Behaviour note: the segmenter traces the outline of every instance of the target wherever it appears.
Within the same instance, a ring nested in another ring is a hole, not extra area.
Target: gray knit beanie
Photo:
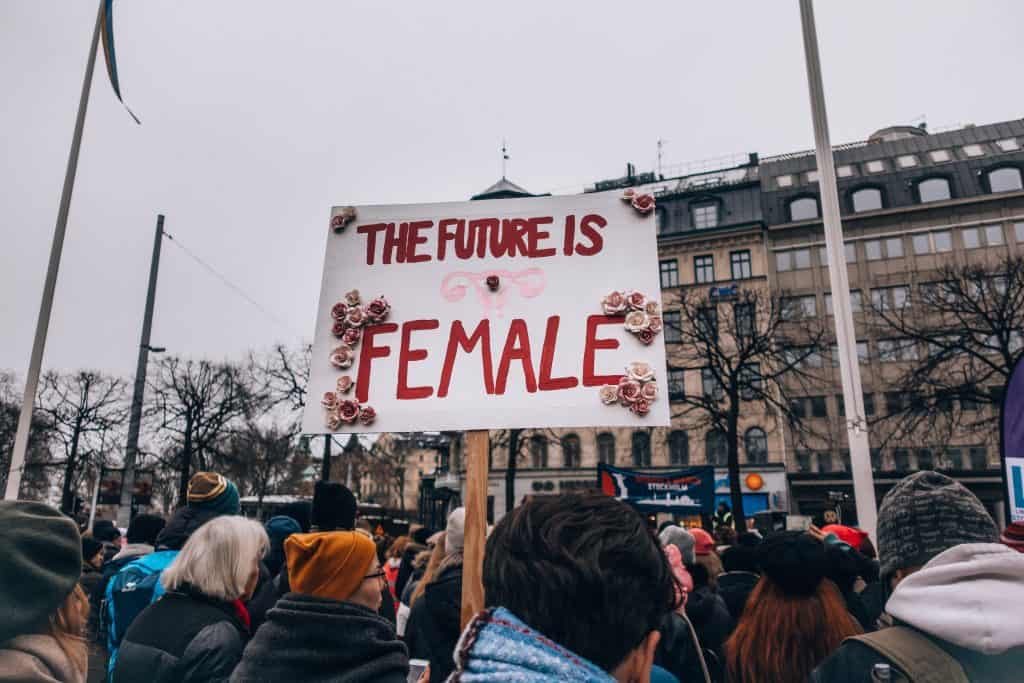
[[[877,533],[881,575],[885,577],[891,576],[897,569],[922,566],[947,549],[966,543],[998,543],[998,531],[995,523],[978,498],[960,483],[942,474],[932,471],[922,471],[904,478],[886,494],[879,508]]]
[[[695,540],[692,534],[683,528],[677,525],[665,527],[659,535],[659,539],[663,547],[670,545],[675,545],[680,552],[684,564],[689,565],[695,564]]]
[[[82,570],[82,552],[80,536],[75,522],[50,506],[39,503],[22,501],[0,501],[0,582],[0,644],[17,636],[39,632],[77,584]]]

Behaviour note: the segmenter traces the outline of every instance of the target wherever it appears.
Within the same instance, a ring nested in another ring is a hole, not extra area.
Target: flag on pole
[[[112,87],[119,100],[137,124],[142,124],[138,118],[125,103],[121,94],[118,75],[114,42],[112,8],[113,0],[104,0],[104,5],[101,17],[101,33],[103,49],[108,73]]]

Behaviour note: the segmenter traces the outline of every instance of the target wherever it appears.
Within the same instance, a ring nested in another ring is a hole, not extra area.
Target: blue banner
[[[640,510],[650,512],[669,512],[687,514],[712,514],[715,504],[715,469],[709,466],[697,467],[669,472],[652,474],[620,469],[604,464],[598,464],[598,485],[605,494],[628,503]]]
[[[1007,504],[1010,522],[1024,522],[1024,355],[1017,362],[1006,386],[1001,413],[1001,458]]]

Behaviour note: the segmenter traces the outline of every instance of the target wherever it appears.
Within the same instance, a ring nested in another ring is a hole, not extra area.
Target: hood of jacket
[[[457,669],[449,680],[455,683],[477,683],[515,681],[519,683],[542,683],[555,680],[579,683],[613,683],[614,679],[596,665],[553,642],[521,621],[505,608],[499,608],[478,614],[464,632],[456,649]]]
[[[209,509],[184,507],[176,511],[158,536],[156,543],[157,548],[163,550],[180,550],[191,535],[205,523],[222,514]]]
[[[60,683],[85,683],[85,672],[78,671],[53,637],[45,634],[22,635],[0,645],[0,681]]]
[[[692,591],[688,597],[685,608],[686,614],[696,624],[706,623],[714,617],[717,610],[726,608],[721,597],[705,585]]]
[[[955,546],[936,556],[921,569],[899,583],[886,605],[886,611],[896,619],[940,639],[961,647],[988,655],[1000,654],[1009,649],[1024,646],[1024,563],[1024,556],[1000,544],[980,543]]]
[[[267,613],[266,620],[246,648],[242,660],[232,676],[232,681],[343,681],[347,683],[404,683],[408,674],[408,655],[405,645],[399,641],[391,624],[371,610],[356,604],[289,592]]]
[[[132,559],[150,554],[154,551],[154,546],[143,543],[128,543],[113,557],[111,561],[119,561],[127,559]]]

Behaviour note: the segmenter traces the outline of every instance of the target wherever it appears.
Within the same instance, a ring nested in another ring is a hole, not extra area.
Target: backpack
[[[903,626],[893,626],[876,632],[848,638],[844,642],[854,640],[870,648],[887,659],[901,671],[910,683],[971,683],[959,661],[925,635],[911,628]]]
[[[106,634],[107,648],[110,653],[109,672],[113,671],[119,646],[128,628],[137,616],[149,605],[157,600],[164,592],[160,579],[163,570],[171,564],[179,551],[158,551],[130,562],[114,575],[107,584],[101,609],[102,627]]]

